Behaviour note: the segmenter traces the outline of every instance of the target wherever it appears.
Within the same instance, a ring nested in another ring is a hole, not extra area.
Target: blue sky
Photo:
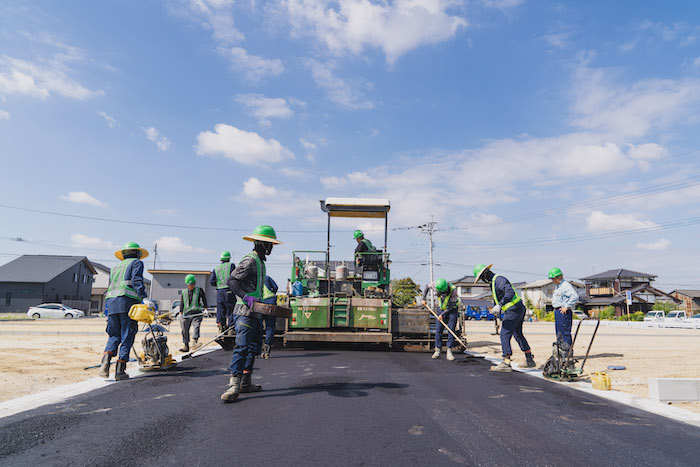
[[[442,230],[436,234],[436,276],[454,279],[469,273],[474,263],[491,262],[514,280],[538,280],[555,264],[574,278],[620,266],[658,275],[661,289],[700,288],[700,274],[695,266],[700,215],[700,7],[693,2],[560,2],[505,0],[341,0],[282,0],[266,2],[217,0],[66,2],[9,1],[0,4],[0,153],[2,160],[1,205],[95,218],[128,220],[162,226],[110,222],[1,208],[0,263],[22,254],[82,254],[111,266],[115,247],[133,239],[148,249],[159,243],[159,268],[210,269],[223,249],[232,250],[235,260],[250,248],[240,232],[214,229],[251,229],[262,222],[275,226],[286,245],[275,249],[269,271],[279,283],[288,278],[291,250],[324,248],[326,220],[317,201],[333,196],[390,198],[390,228],[418,226],[434,218]],[[427,280],[427,237],[418,229],[389,232],[394,277],[410,276],[423,285]],[[370,222],[337,222],[332,238],[334,259],[352,258],[352,230],[360,226],[375,243],[381,244],[379,226]]]

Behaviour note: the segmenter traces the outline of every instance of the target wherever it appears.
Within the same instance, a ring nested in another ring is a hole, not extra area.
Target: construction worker
[[[264,329],[264,342],[262,342],[262,351],[260,355],[265,359],[268,359],[270,354],[271,348],[274,342],[274,337],[276,320],[276,316],[270,315],[265,315],[263,318],[265,330]],[[277,296],[278,286],[274,280],[270,277],[266,275],[263,293],[263,298],[262,302],[268,304],[277,304]],[[262,341],[263,333],[260,331],[260,341]]]
[[[552,305],[555,310],[555,330],[557,339],[563,342],[562,348],[567,353],[572,344],[572,338],[571,333],[573,317],[573,308],[579,299],[578,294],[570,282],[564,280],[562,271],[558,267],[554,267],[549,271],[548,276],[556,285],[552,299]]]
[[[362,252],[372,252],[377,250],[368,239],[365,239],[363,232],[360,230],[356,230],[354,233],[354,237],[358,244],[355,250],[355,256],[356,264],[358,267],[362,266]]]
[[[130,378],[125,371],[135,336],[138,331],[138,323],[129,317],[128,313],[132,305],[140,303],[147,296],[143,280],[144,263],[140,260],[149,256],[147,251],[134,242],[128,242],[122,249],[115,252],[115,256],[121,261],[118,265],[111,269],[109,286],[105,294],[106,302],[105,314],[107,315],[107,324],[106,331],[109,337],[104,352],[99,377],[109,378],[110,365],[112,357],[118,353],[118,359],[116,364],[115,379],[118,381]]]
[[[466,308],[457,294],[457,289],[443,278],[439,278],[433,283],[428,284],[423,293],[423,302],[426,303],[426,297],[431,290],[435,293],[441,313],[439,314],[439,318],[436,322],[435,339],[435,349],[431,359],[439,359],[442,346],[442,335],[446,321],[448,328],[454,332],[455,330],[460,308]],[[455,340],[453,334],[448,331],[446,359],[449,361],[455,360],[452,350]]]
[[[526,309],[516,291],[505,277],[493,274],[490,269],[493,265],[478,264],[473,270],[476,284],[481,277],[487,282],[491,283],[492,295],[495,305],[492,312],[496,317],[503,312],[500,334],[503,358],[502,362],[489,368],[493,371],[508,372],[512,371],[511,362],[512,353],[511,346],[511,338],[514,337],[520,348],[526,354],[526,367],[531,368],[536,366],[530,347],[523,334],[522,330]]]
[[[196,279],[194,275],[188,274],[185,278],[186,288],[181,291],[180,312],[180,320],[182,331],[183,347],[179,350],[182,352],[189,352],[190,348],[189,344],[190,338],[190,327],[194,327],[193,336],[193,350],[199,347],[200,328],[204,311],[207,307],[206,295],[204,290],[196,285]]]
[[[241,259],[238,265],[230,275],[228,281],[229,288],[241,299],[236,305],[234,309],[236,316],[236,344],[229,369],[231,373],[229,389],[221,395],[221,400],[225,402],[233,402],[237,400],[240,393],[257,392],[261,390],[260,386],[252,383],[252,372],[256,355],[257,341],[262,324],[262,315],[253,311],[254,303],[262,301],[266,272],[265,261],[270,254],[274,245],[283,243],[278,240],[274,229],[268,225],[261,225],[255,229],[251,235],[246,235],[243,239],[254,243],[253,251]]]
[[[230,274],[235,268],[235,264],[231,262],[231,255],[229,251],[223,251],[220,256],[221,263],[212,271],[210,278],[210,284],[216,288],[217,310],[216,318],[218,328],[220,333],[224,331],[229,327],[234,326],[233,317],[233,310],[236,303],[236,296],[227,285],[227,281]]]

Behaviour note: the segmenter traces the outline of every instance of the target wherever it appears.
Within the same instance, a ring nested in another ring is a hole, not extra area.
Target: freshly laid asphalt
[[[316,350],[275,350],[270,359],[256,362],[256,382],[263,385],[263,392],[242,395],[238,402],[224,405],[218,397],[227,388],[230,353],[219,350],[187,360],[171,371],[125,381],[59,403],[0,419],[0,464],[16,466],[119,465],[177,466],[264,465],[531,465],[700,465],[700,428],[661,417],[519,373],[499,374],[488,371],[488,361],[460,356],[456,362],[431,361],[430,354],[370,351]]]

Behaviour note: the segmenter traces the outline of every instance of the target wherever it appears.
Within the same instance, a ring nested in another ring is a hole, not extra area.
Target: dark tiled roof
[[[475,284],[474,282],[475,276],[471,275],[468,275],[463,277],[456,280],[450,281],[450,283],[455,284],[461,284],[479,286],[488,286],[489,284],[482,280]]]
[[[107,272],[108,273],[112,270],[108,267],[99,263],[97,263],[93,261],[91,261],[91,263],[95,268],[100,269]]]
[[[700,298],[700,290],[682,289],[679,289],[672,291],[671,294],[676,293],[692,298]]]
[[[643,277],[652,279],[658,276],[654,275],[632,271],[625,269],[613,269],[597,274],[582,278],[582,280],[609,279],[627,278],[638,277]]]
[[[40,255],[24,255],[0,267],[0,282],[43,283],[48,282],[75,265],[82,261],[89,267],[89,273],[96,275],[95,269],[86,257],[76,256]]]

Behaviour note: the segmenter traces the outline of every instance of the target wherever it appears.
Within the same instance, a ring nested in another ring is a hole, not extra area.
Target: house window
[[[78,282],[78,273],[74,273],[73,276],[73,282]]]
[[[471,294],[472,292],[472,288],[470,287],[462,287],[462,294]]]
[[[5,306],[10,306],[11,304],[11,292],[7,292],[6,295],[5,302]]]
[[[91,301],[91,305],[90,307],[91,309],[95,309],[99,308],[99,301]]]

